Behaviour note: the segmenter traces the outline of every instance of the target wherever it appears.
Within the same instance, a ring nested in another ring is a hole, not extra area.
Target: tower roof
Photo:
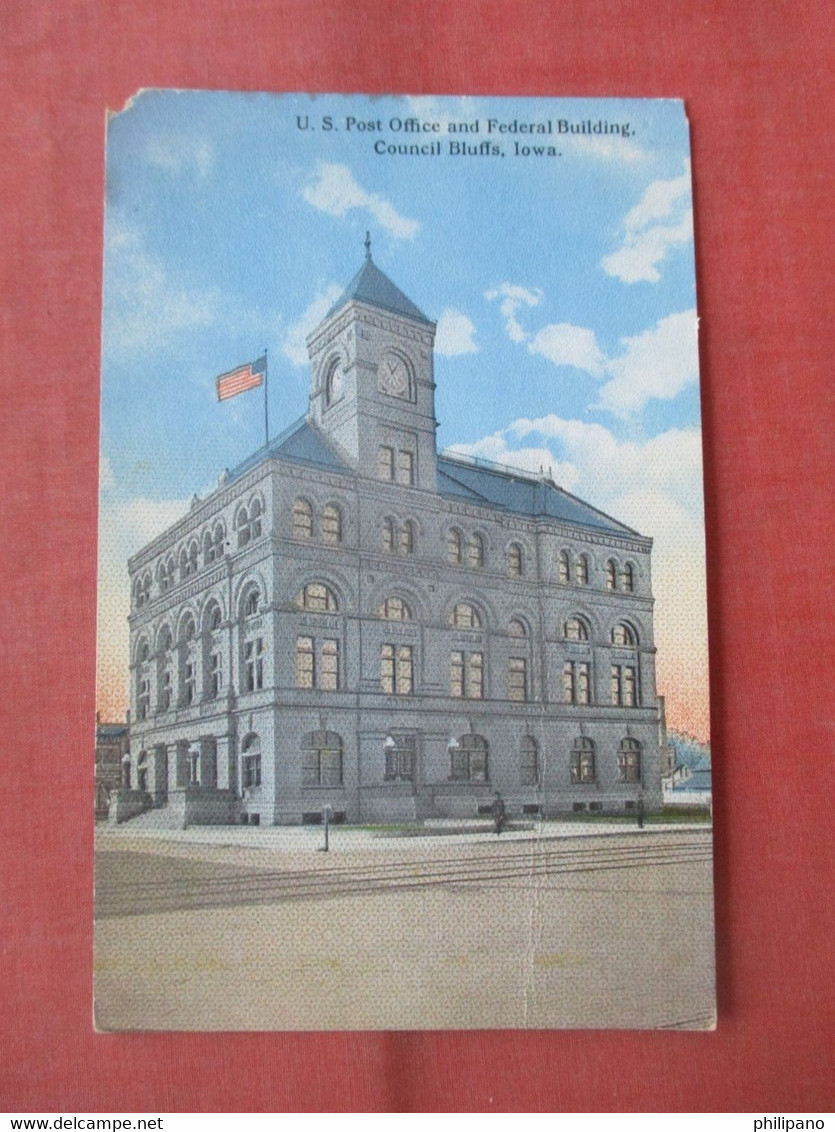
[[[369,243],[367,239],[365,261],[337,302],[332,306],[325,317],[331,316],[353,299],[379,308],[433,325],[430,319],[376,266],[371,256]]]

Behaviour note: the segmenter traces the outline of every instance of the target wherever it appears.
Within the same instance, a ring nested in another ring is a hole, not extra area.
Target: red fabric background
[[[0,1109],[61,1111],[530,1110],[804,1110],[832,1108],[835,1040],[833,993],[833,571],[832,554],[833,384],[831,375],[833,8],[818,2],[579,0],[429,0],[207,0],[203,2],[5,0],[0,19],[0,266],[2,270],[2,524],[3,577],[0,717],[4,863],[1,885]],[[294,1035],[94,1035],[91,1024],[91,892],[97,434],[104,113],[142,86],[389,92],[684,96],[692,125],[704,401],[716,815],[719,1027],[717,1034],[521,1032]]]

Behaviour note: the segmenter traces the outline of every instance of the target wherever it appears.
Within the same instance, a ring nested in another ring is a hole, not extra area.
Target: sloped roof
[[[560,488],[551,481],[535,479],[506,467],[456,458],[448,455],[439,455],[437,463],[437,488],[440,495],[535,518],[543,517],[605,531],[611,534],[634,536],[637,532]],[[298,420],[270,442],[243,461],[228,473],[225,482],[231,483],[268,458],[276,457],[350,475],[356,471],[344,462],[307,417]]]
[[[438,491],[445,496],[460,498],[532,517],[547,517],[560,521],[599,529],[613,534],[634,536],[637,532],[560,488],[550,480],[536,480],[507,468],[492,466],[487,462],[474,463],[443,455],[438,457]]]
[[[339,299],[330,309],[325,317],[329,317],[352,300],[357,300],[379,308],[433,325],[423,312],[375,265],[369,252],[362,266]]]
[[[319,431],[312,424],[307,417],[303,417],[292,424],[267,445],[258,450],[230,471],[226,479],[227,483],[234,481],[267,458],[277,457],[297,462],[318,466],[330,470],[346,472],[350,471]]]

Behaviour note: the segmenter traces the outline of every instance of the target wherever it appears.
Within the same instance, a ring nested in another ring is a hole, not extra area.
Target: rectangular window
[[[245,691],[250,692],[263,689],[263,641],[260,637],[245,643]]]
[[[450,679],[450,694],[457,698],[482,699],[484,690],[483,673],[483,653],[465,653],[456,650],[451,653]]]
[[[574,666],[573,662],[565,662],[563,672],[563,699],[565,703],[575,703],[575,679]]]
[[[636,676],[634,667],[624,666],[623,671],[623,702],[624,706],[635,707],[637,702],[636,693]]]
[[[319,679],[319,686],[322,690],[337,691],[339,684],[339,663],[338,640],[324,640],[321,644]]]
[[[401,555],[409,555],[413,553],[414,549],[414,536],[412,522],[406,521],[400,531],[400,544],[399,549]]]
[[[508,662],[508,697],[511,701],[524,702],[527,698],[527,671],[526,658],[510,658]]]
[[[611,679],[610,683],[611,691],[611,704],[618,706],[622,704],[621,666],[617,665],[611,665]]]
[[[458,650],[451,653],[451,680],[450,693],[452,697],[461,698],[464,696],[464,654]]]
[[[395,646],[388,644],[383,644],[381,651],[381,688],[384,693],[393,695],[395,686]]]
[[[398,452],[397,481],[400,485],[413,486],[414,482],[414,455],[411,451],[401,450]]]
[[[384,644],[381,649],[381,690],[388,694],[408,695],[413,693],[414,687],[414,675],[413,652],[412,646],[397,646],[390,644]]]
[[[308,637],[298,637],[296,641],[295,666],[295,687],[303,689],[312,689],[314,685],[314,652],[313,639]]]
[[[577,662],[577,703],[588,705],[591,701],[590,666],[589,662]]]
[[[381,445],[378,450],[378,474],[381,479],[387,481],[394,481],[394,451],[393,447]]]
[[[483,657],[481,653],[471,653],[467,658],[467,698],[474,699],[483,699]]]

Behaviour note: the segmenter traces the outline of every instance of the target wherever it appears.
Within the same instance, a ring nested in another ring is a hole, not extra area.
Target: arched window
[[[516,543],[512,543],[508,549],[507,562],[507,572],[509,577],[520,577],[523,572],[523,554],[521,546]]]
[[[618,781],[622,782],[637,783],[641,782],[641,744],[635,739],[626,737],[621,741],[618,756]]]
[[[537,786],[539,781],[538,746],[536,739],[527,733],[522,738],[520,746],[520,783],[524,786]]]
[[[337,544],[342,541],[342,520],[340,508],[334,504],[328,504],[323,509],[321,517],[321,536],[324,543]]]
[[[586,642],[589,638],[588,628],[584,621],[578,617],[571,617],[564,624],[563,635],[566,640]]]
[[[463,561],[463,555],[462,538],[460,533],[456,528],[451,528],[447,533],[446,538],[447,558],[448,564],[461,565]]]
[[[157,580],[160,593],[165,593],[169,587],[167,569],[164,561],[159,564],[157,575]]]
[[[560,584],[568,584],[570,581],[570,562],[567,550],[561,550],[558,557],[558,580]]]
[[[198,571],[198,555],[199,553],[197,540],[193,540],[190,545],[188,554],[189,562],[189,573],[194,574]]]
[[[468,564],[470,569],[481,569],[484,565],[484,539],[478,534],[473,534],[470,538],[468,546]]]
[[[450,626],[457,628],[476,629],[481,628],[481,619],[477,610],[471,604],[463,602],[456,605],[450,615],[449,620]]]
[[[410,609],[404,600],[399,597],[387,597],[377,611],[377,617],[385,620],[404,621],[411,620],[412,615]]]
[[[617,577],[618,575],[617,566],[614,560],[611,559],[606,562],[606,588],[611,591],[617,590]]]
[[[415,527],[412,521],[406,519],[400,531],[399,550],[401,555],[410,555],[414,553],[415,541]]]
[[[624,592],[630,593],[634,592],[634,573],[632,565],[628,563],[624,565],[621,575],[621,587]]]
[[[489,750],[487,740],[482,736],[471,734],[465,734],[450,744],[451,772],[450,778],[454,781],[461,781],[484,782],[488,781],[488,756]]]
[[[203,538],[203,554],[204,566],[214,562],[215,554],[214,544],[211,531],[205,531]]]
[[[634,632],[628,624],[624,623],[619,623],[612,628],[611,637],[612,644],[619,647],[635,647],[636,641]]]
[[[246,736],[242,744],[241,773],[241,784],[244,789],[252,789],[261,786],[261,752],[260,739],[258,735],[252,733]]]
[[[594,783],[596,778],[595,763],[595,744],[590,738],[582,736],[575,739],[572,747],[570,771],[571,783],[577,785]]]
[[[180,551],[179,560],[180,580],[185,580],[190,574],[189,558],[187,550],[184,546]]]
[[[294,538],[308,540],[313,539],[313,510],[311,505],[306,499],[296,499],[293,508],[293,526],[292,533]]]
[[[338,608],[337,600],[330,588],[320,583],[308,583],[296,597],[295,604],[297,608],[313,612],[336,612]]]
[[[518,638],[525,638],[528,634],[526,625],[520,619],[514,618],[509,623],[508,632],[511,637]]]
[[[151,575],[148,571],[144,576],[142,584],[143,598],[143,604],[147,604],[150,600],[151,594]]]
[[[575,577],[577,584],[583,585],[587,585],[589,581],[589,569],[588,558],[584,553],[578,556],[575,565]]]
[[[243,611],[245,617],[255,616],[259,612],[260,604],[260,595],[258,589],[254,587],[247,592],[244,602]]]
[[[213,604],[208,617],[208,626],[210,631],[214,632],[220,629],[222,622],[222,613],[219,605]]]
[[[341,738],[338,734],[327,731],[319,731],[306,734],[302,744],[302,786],[340,786],[343,781],[343,746]]]
[[[382,548],[385,553],[394,553],[396,541],[396,526],[394,520],[390,518],[386,518],[383,522],[382,531]]]

